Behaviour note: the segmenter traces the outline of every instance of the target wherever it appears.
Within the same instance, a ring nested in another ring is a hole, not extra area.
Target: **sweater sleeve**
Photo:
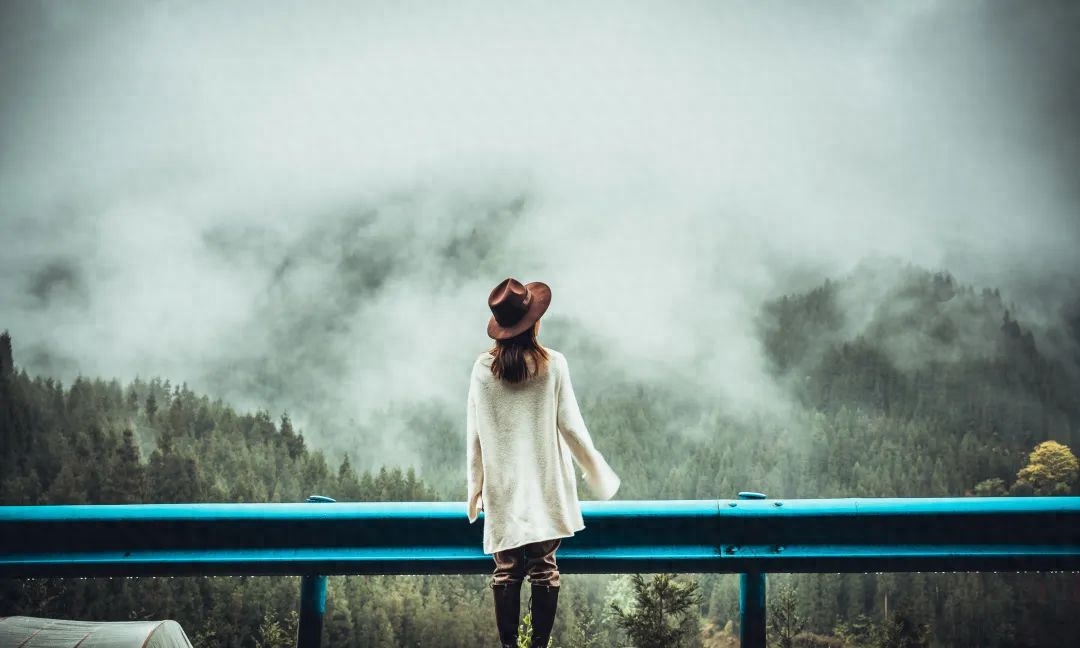
[[[597,498],[606,500],[614,496],[620,485],[620,480],[594,445],[579,409],[565,358],[560,356],[561,361],[559,386],[557,392],[557,428],[567,444],[574,459],[582,469],[584,478],[590,490]]]
[[[477,420],[475,392],[475,382],[471,377],[467,403],[467,414],[466,418],[467,438],[466,458],[467,468],[467,514],[470,523],[474,523],[478,516],[478,501],[481,496],[484,481],[483,458],[479,435]]]

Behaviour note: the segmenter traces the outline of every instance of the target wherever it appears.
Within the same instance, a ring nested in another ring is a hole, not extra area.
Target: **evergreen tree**
[[[340,466],[338,472],[338,480],[335,492],[339,501],[364,501],[365,497],[365,490],[361,486],[356,473],[351,464],[348,453],[346,453]]]
[[[700,601],[697,582],[678,582],[673,574],[657,574],[648,582],[639,573],[632,576],[634,595],[634,607],[627,610],[612,602],[612,608],[618,623],[624,630],[637,648],[665,648],[697,645],[700,640],[697,625],[687,626],[683,620],[694,612],[694,608]]]
[[[339,604],[336,598],[329,601],[329,608],[324,629],[325,645],[330,646],[340,646],[345,647],[357,645],[354,639],[356,634],[351,613],[347,604]]]
[[[157,400],[155,394],[152,392],[148,394],[145,402],[144,409],[148,421],[152,422],[153,424],[158,408]]]
[[[794,587],[785,584],[769,597],[767,622],[768,621],[769,642],[779,648],[793,648],[795,639],[805,628],[805,620],[798,614],[796,593]]]
[[[145,500],[146,481],[145,470],[141,462],[139,449],[131,429],[124,428],[120,445],[116,448],[107,464],[108,469],[104,477],[102,492],[102,503],[137,503]]]
[[[12,346],[12,340],[9,332],[6,330],[0,333],[0,380],[5,380],[14,374],[14,368]]]
[[[875,648],[927,648],[929,644],[929,627],[925,624],[917,623],[905,614],[897,614],[880,626],[876,633]]]
[[[304,439],[302,434],[296,433],[287,412],[282,414],[280,426],[280,433],[284,441],[289,457],[293,459],[299,458],[305,451]]]

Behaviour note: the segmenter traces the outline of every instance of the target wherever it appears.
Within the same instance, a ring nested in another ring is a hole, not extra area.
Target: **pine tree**
[[[104,503],[135,503],[144,501],[145,497],[146,481],[145,470],[141,463],[139,449],[133,433],[130,429],[124,429],[122,436],[121,444],[115,449],[112,456],[107,464],[109,468],[104,478],[102,498]]]
[[[905,614],[898,614],[883,623],[876,632],[877,637],[876,644],[877,648],[926,648],[929,644],[930,628],[925,624],[918,623]]]
[[[80,472],[75,462],[66,463],[50,485],[45,498],[49,504],[87,504],[86,488],[80,476]]]
[[[669,648],[679,646],[689,646],[698,637],[693,626],[684,625],[684,618],[693,613],[696,605],[701,602],[696,581],[678,582],[673,574],[657,574],[648,582],[639,574],[633,574],[632,579],[635,602],[633,609],[625,610],[613,602],[611,607],[618,623],[638,648]]]
[[[356,473],[351,464],[348,453],[346,453],[342,462],[339,467],[336,492],[338,501],[363,501],[365,494],[364,489],[362,489]]]
[[[155,416],[158,410],[157,400],[152,390],[145,400],[144,410],[148,421],[152,423],[154,422]]]
[[[290,418],[287,412],[282,414],[280,426],[280,433],[285,443],[286,449],[290,458],[295,459],[299,458],[305,451],[305,445],[303,435],[295,432]]]
[[[798,613],[796,592],[793,586],[786,585],[779,588],[778,592],[769,598],[768,619],[770,640],[780,648],[793,648],[795,637],[805,629],[806,622]]]
[[[12,346],[12,340],[10,335],[6,329],[0,336],[0,379],[6,379],[14,374],[14,368]]]

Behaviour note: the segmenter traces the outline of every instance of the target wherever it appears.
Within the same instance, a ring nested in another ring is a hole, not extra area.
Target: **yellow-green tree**
[[[1067,446],[1054,441],[1046,441],[1036,446],[1029,456],[1029,463],[1018,472],[1016,486],[1030,488],[1035,495],[1060,495],[1069,493],[1077,478],[1080,467],[1077,458]]]

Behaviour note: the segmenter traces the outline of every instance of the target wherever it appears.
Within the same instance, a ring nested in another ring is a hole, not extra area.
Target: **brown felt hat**
[[[551,293],[549,286],[541,282],[534,282],[523,284],[512,278],[507,278],[496,286],[489,295],[488,304],[492,314],[487,327],[487,334],[494,340],[504,340],[517,336],[532,326],[546,311],[550,303]]]

